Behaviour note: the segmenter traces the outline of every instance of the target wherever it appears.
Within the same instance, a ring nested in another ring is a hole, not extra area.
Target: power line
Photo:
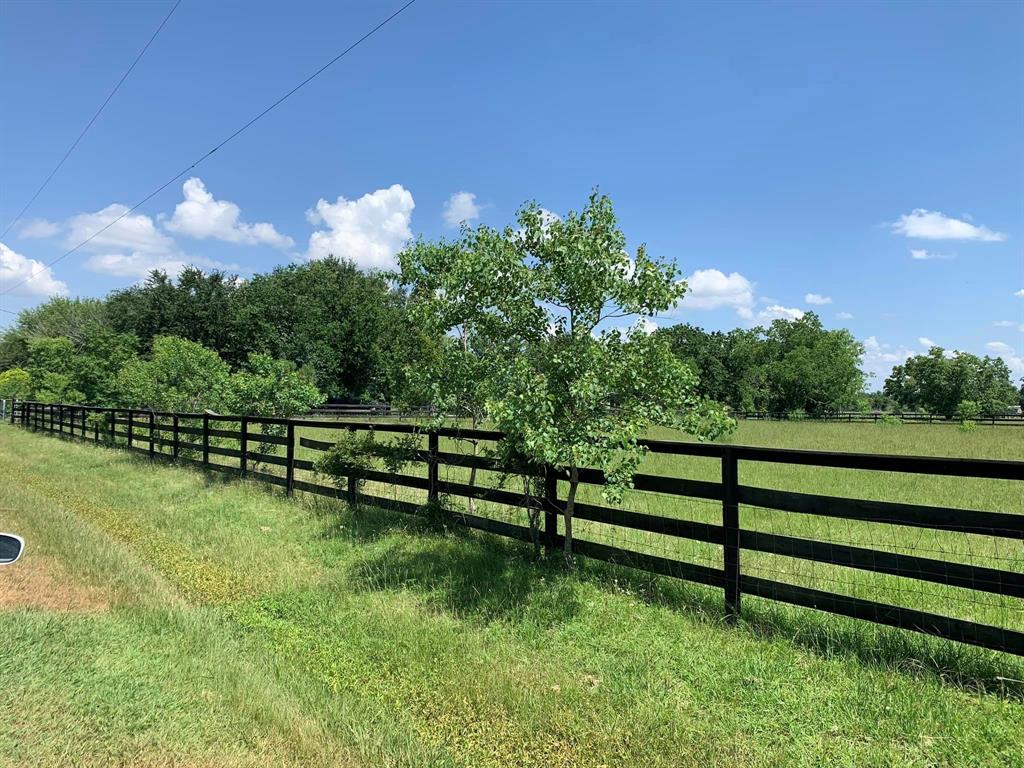
[[[42,268],[15,284],[0,292],[0,295],[6,295],[72,254],[104,232],[191,171],[221,148],[234,139],[330,67],[372,36],[416,2],[416,0],[410,0],[333,58],[255,116],[183,170],[162,184],[116,218],[61,255],[44,264]]]
[[[177,0],[142,49],[100,106],[96,112],[88,122],[57,164],[15,218],[11,221],[0,235],[1,240],[22,217],[46,187],[78,145],[138,63],[180,4],[182,0]]]

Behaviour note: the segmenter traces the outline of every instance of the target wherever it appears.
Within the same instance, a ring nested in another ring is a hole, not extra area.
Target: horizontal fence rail
[[[740,483],[740,465],[807,466],[828,470],[1010,481],[1024,494],[1024,462],[810,451],[645,439],[649,452],[711,460],[720,465],[720,482],[639,473],[634,476],[632,490],[717,507],[715,522],[679,518],[578,501],[573,520],[716,548],[722,565],[708,565],[575,536],[572,548],[577,555],[723,589],[727,618],[740,616],[742,596],[749,595],[1024,656],[1024,631],[801,585],[748,572],[743,553],[820,564],[969,591],[969,595],[1024,600],[1024,514],[976,510],[778,490]],[[453,521],[471,528],[551,548],[562,545],[565,503],[558,486],[567,479],[549,466],[534,475],[535,487],[521,492],[472,483],[476,472],[504,473],[493,457],[477,453],[477,445],[502,439],[500,432],[449,427],[428,431],[412,424],[148,411],[25,401],[15,403],[9,412],[10,423],[31,429],[125,448],[134,452],[260,480],[286,489],[386,507],[407,513],[421,513],[424,504],[362,492],[353,477],[341,488],[296,477],[296,472],[314,473],[315,461],[296,455],[298,448],[308,457],[331,450],[335,442],[323,438],[325,432],[359,431],[416,436],[427,443],[411,459],[426,468],[425,476],[374,470],[363,473],[364,480],[412,489],[432,504],[447,496],[471,499],[469,511],[453,513]],[[852,542],[789,535],[742,526],[741,509],[753,509],[849,524],[887,526],[897,537],[905,531],[938,532],[962,537],[969,553],[972,541],[1003,542],[998,567],[942,559],[943,551],[896,552]],[[477,501],[532,511],[540,523],[528,526],[486,516],[473,506]],[[471,443],[472,455],[440,449],[441,439]],[[581,469],[580,482],[591,487],[605,484],[601,471]],[[468,482],[440,478],[440,467],[472,472]],[[312,430],[318,437],[297,434],[300,429]],[[1013,611],[1024,611],[1024,603],[1011,603]]]
[[[729,411],[733,418],[752,421],[808,421],[856,424],[879,424],[888,419],[895,419],[907,424],[959,425],[963,419],[957,417],[947,417],[942,415],[910,412],[902,413],[874,411],[869,412],[851,411],[817,414],[759,411]],[[386,403],[368,404],[325,404],[311,410],[308,415],[315,417],[345,419],[360,417],[367,418],[391,418],[402,419],[427,417],[436,415],[432,409],[424,407],[416,408],[400,407]],[[1024,413],[978,414],[969,420],[981,425],[998,426],[1024,426]]]
[[[948,417],[941,415],[922,413],[914,413],[864,412],[856,411],[816,414],[757,411],[731,411],[730,415],[737,419],[757,421],[818,421],[840,423],[881,423],[886,419],[896,419],[905,424],[943,424],[958,425],[963,420],[959,417]],[[1024,426],[1024,413],[1002,413],[1000,414],[981,414],[967,419],[981,425],[1002,426]]]

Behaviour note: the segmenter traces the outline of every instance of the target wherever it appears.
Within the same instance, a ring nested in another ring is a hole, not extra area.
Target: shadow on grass
[[[934,676],[946,685],[974,692],[994,694],[1024,702],[1024,661],[1010,655],[917,633],[791,606],[756,599],[754,604],[746,603],[742,613],[742,626],[757,637],[768,639],[780,638],[827,658],[849,658],[865,664],[916,677]]]
[[[368,590],[396,590],[413,588],[426,594],[431,605],[459,616],[483,620],[524,621],[547,627],[571,620],[580,609],[573,583],[584,580],[613,590],[629,592],[645,602],[684,611],[703,622],[725,623],[722,591],[621,566],[581,558],[576,569],[568,572],[560,555],[536,558],[530,545],[467,529],[377,506],[362,506],[352,510],[343,500],[304,495],[304,506],[324,521],[323,539],[345,537],[362,543],[383,542],[385,549],[362,561],[352,575],[356,587]],[[984,692],[1024,701],[1024,659],[911,632],[749,597],[744,603],[741,625],[736,629],[767,640],[781,639],[828,659],[846,659],[915,677],[932,676],[946,685],[974,692]],[[226,486],[239,478],[235,473],[213,471],[190,465],[201,473],[207,486]],[[386,538],[398,532],[409,535],[389,542]]]
[[[571,575],[563,568],[534,560],[531,548],[489,536],[477,536],[465,531],[453,530],[445,532],[435,530],[416,542],[403,537],[390,541],[385,549],[357,565],[351,575],[358,588],[370,591],[386,591],[413,589],[425,595],[431,606],[460,617],[485,622],[499,621],[522,622],[541,627],[552,627],[572,620],[581,608]]]
[[[400,539],[356,568],[355,583],[368,590],[416,589],[427,593],[432,603],[455,614],[489,620],[531,621],[545,627],[569,620],[580,610],[573,584],[582,580],[607,589],[631,594],[646,602],[685,612],[700,621],[725,624],[724,601],[721,590],[581,557],[574,571],[567,570],[560,553],[538,559],[529,545],[457,527],[447,531],[423,518],[367,507],[349,513],[354,537],[372,541],[398,529],[431,540],[412,543]],[[1024,701],[1024,662],[1010,655],[839,616],[748,597],[739,626],[729,631],[746,632],[765,640],[781,639],[828,659],[846,659],[913,677],[932,677],[947,686]]]

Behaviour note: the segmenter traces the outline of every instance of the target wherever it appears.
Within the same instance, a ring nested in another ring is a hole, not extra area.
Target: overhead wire
[[[0,292],[0,296],[8,294],[74,253],[136,210],[171,185],[187,174],[227,144],[232,141],[298,91],[367,40],[414,4],[417,0],[409,0],[407,2],[346,48],[241,126],[188,166],[163,183],[118,216],[71,248],[48,262],[31,274]]]
[[[177,0],[174,4],[141,50],[85,126],[66,151],[63,156],[17,215],[0,234],[0,240],[17,224],[64,164],[93,125],[139,62],[181,3],[181,0]]]

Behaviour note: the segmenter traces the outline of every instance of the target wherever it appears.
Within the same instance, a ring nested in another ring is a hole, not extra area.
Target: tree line
[[[265,367],[266,359],[289,365],[325,399],[346,402],[390,402],[414,405],[434,404],[477,425],[486,417],[480,398],[467,397],[489,365],[482,336],[460,323],[448,329],[423,316],[419,298],[401,274],[366,274],[345,260],[330,258],[302,264],[291,264],[243,281],[225,272],[187,267],[174,279],[156,270],[141,284],[113,292],[103,299],[53,299],[25,312],[0,337],[0,396],[107,405],[149,405],[119,372],[131,361],[157,357],[159,339],[174,338],[188,341],[216,354],[227,371],[241,374]],[[848,410],[922,411],[948,417],[1000,413],[1024,401],[1024,387],[1017,391],[1004,361],[936,348],[896,366],[879,391],[864,393],[863,347],[847,329],[826,329],[818,315],[808,311],[802,318],[724,332],[683,324],[657,330],[653,336],[696,376],[695,393],[735,410],[818,415]],[[435,246],[441,260],[453,255],[458,243],[413,243],[399,258],[407,260]],[[444,365],[446,375],[436,381],[415,372],[427,365]],[[225,407],[225,399],[210,390],[204,407]]]
[[[584,467],[603,471],[605,499],[615,503],[629,486],[646,452],[640,440],[656,425],[676,428],[702,439],[716,439],[736,428],[728,407],[817,414],[868,405],[860,362],[864,347],[845,329],[826,329],[816,314],[774,322],[768,327],[709,333],[686,323],[649,334],[646,321],[685,301],[687,286],[675,265],[650,256],[643,245],[629,253],[610,200],[595,190],[581,210],[559,219],[532,202],[519,210],[514,227],[464,227],[458,240],[415,241],[398,255],[398,269],[392,274],[365,274],[348,262],[334,258],[282,267],[244,281],[224,273],[185,269],[176,280],[156,271],[142,284],[113,292],[104,299],[53,299],[25,313],[0,338],[0,395],[53,401],[192,412],[202,410],[269,415],[302,413],[325,399],[380,400],[430,406],[438,421],[453,415],[474,425],[490,423],[505,436],[491,452],[501,466],[522,479],[526,497],[541,497],[541,475],[553,471],[568,487],[563,514],[566,554],[571,557],[575,497]],[[1007,407],[1017,396],[1003,361],[933,350],[896,368],[879,395],[905,408],[930,408],[947,415]],[[345,435],[317,466],[339,483],[364,477],[374,461],[398,467],[416,448],[393,441],[357,442]],[[540,508],[531,510],[531,527],[538,525]]]

